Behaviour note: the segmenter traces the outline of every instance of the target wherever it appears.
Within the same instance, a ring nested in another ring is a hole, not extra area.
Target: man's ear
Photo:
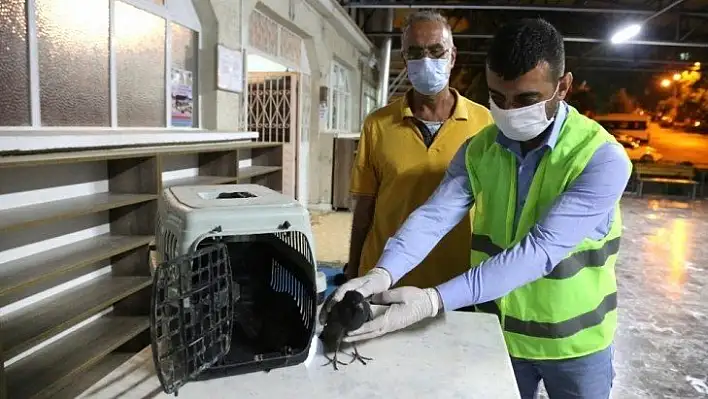
[[[567,72],[559,81],[558,94],[558,99],[564,100],[572,86],[573,77],[571,72]]]
[[[454,66],[456,61],[457,51],[456,47],[452,47],[451,51],[450,52],[451,56],[450,61],[450,68],[451,70]]]

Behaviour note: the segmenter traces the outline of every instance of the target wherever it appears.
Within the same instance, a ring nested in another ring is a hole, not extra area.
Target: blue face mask
[[[433,95],[442,91],[448,84],[450,73],[448,68],[449,62],[448,58],[433,59],[426,57],[421,59],[407,60],[407,71],[408,77],[415,90],[421,94],[426,95]]]

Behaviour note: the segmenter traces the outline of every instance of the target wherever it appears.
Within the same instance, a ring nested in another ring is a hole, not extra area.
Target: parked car
[[[615,136],[618,142],[623,145],[630,159],[629,160],[649,163],[652,162],[658,162],[664,156],[654,148],[647,145],[643,145],[636,139],[630,136],[624,135],[619,135]]]
[[[674,119],[667,115],[663,115],[659,120],[659,126],[663,128],[670,128],[674,126]]]
[[[604,127],[607,131],[615,136],[622,135],[630,136],[644,143],[648,143],[650,139],[649,122],[649,117],[642,115],[627,113],[614,113],[616,114],[597,115],[594,119]]]
[[[686,127],[686,130],[689,132],[699,133],[704,134],[708,134],[708,120],[694,120],[691,124]]]

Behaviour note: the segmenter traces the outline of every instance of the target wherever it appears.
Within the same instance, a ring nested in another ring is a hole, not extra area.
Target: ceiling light
[[[624,43],[637,36],[641,30],[641,25],[637,24],[633,24],[625,27],[619,30],[611,36],[611,43],[616,44]]]

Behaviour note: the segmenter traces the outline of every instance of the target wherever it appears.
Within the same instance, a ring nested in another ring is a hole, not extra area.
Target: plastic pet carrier
[[[209,379],[277,368],[302,363],[307,357],[315,333],[317,300],[316,285],[316,269],[309,215],[306,209],[292,199],[265,187],[256,185],[175,186],[165,189],[159,202],[156,241],[158,265],[154,271],[151,310],[151,332],[153,357],[158,377],[166,393],[173,393],[190,380]]]

